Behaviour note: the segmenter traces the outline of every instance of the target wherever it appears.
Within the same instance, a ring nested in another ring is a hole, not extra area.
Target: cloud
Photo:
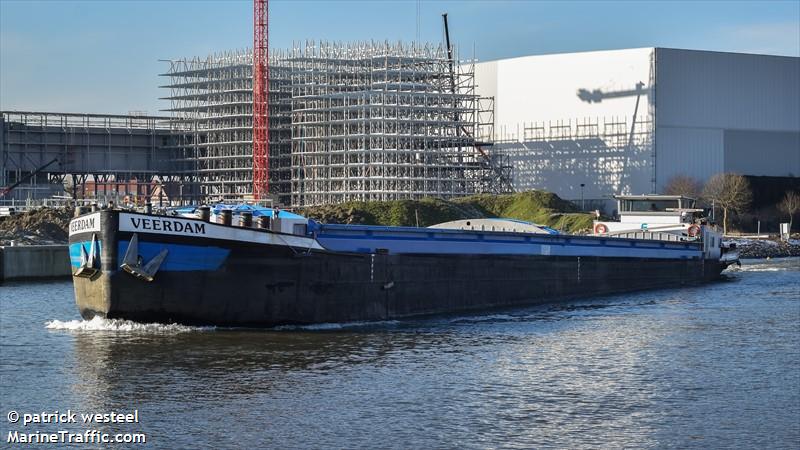
[[[721,34],[736,47],[737,51],[741,52],[795,56],[800,56],[800,22],[796,21],[787,22],[748,24],[724,27]]]

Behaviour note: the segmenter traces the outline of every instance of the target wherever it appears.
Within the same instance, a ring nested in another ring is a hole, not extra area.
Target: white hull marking
[[[304,248],[323,249],[315,239],[298,236],[280,235],[243,228],[236,228],[200,221],[169,217],[160,217],[148,216],[126,213],[120,213],[119,218],[119,230],[125,232],[131,232],[181,236],[192,236],[204,238],[229,240]]]
[[[70,221],[69,228],[69,236],[80,233],[93,232],[100,232],[100,212],[84,216],[75,218]]]

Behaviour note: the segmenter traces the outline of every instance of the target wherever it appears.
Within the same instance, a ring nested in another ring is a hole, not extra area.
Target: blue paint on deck
[[[233,215],[237,215],[243,212],[251,212],[253,217],[266,216],[272,218],[277,210],[278,214],[278,218],[299,219],[304,219],[304,217],[302,216],[288,211],[270,208],[261,205],[239,204],[217,204],[212,207],[212,213],[219,215],[223,210],[227,209],[231,210]]]
[[[145,263],[153,258],[164,249],[168,250],[167,256],[158,271],[197,271],[216,270],[220,268],[230,254],[230,250],[218,247],[177,244],[151,243],[139,240],[138,251]],[[124,257],[129,245],[129,241],[119,241],[118,246],[118,266],[122,264]]]

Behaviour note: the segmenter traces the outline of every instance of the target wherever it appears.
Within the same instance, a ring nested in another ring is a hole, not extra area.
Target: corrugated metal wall
[[[723,139],[724,143],[724,171],[733,172],[756,176],[800,176],[800,133],[794,132],[747,130],[729,130],[724,131]]]
[[[706,179],[712,174],[723,171],[723,131],[718,129],[700,128],[661,127],[656,129],[657,148],[656,153],[656,179],[659,184],[658,193],[663,188],[663,184],[673,177],[678,175],[689,176],[701,181]]]
[[[800,176],[800,58],[658,48],[656,52],[656,174],[658,190],[662,189],[673,175],[689,175],[704,181],[716,173],[731,171],[751,175],[782,176]]]

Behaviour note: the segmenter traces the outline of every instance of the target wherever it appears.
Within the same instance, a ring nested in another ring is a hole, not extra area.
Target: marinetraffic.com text
[[[7,436],[7,443],[30,444],[56,443],[61,444],[77,443],[90,444],[143,444],[147,442],[146,434],[138,432],[122,432],[118,433],[108,432],[107,428],[116,424],[139,424],[139,409],[129,412],[78,412],[67,409],[67,411],[19,412],[15,410],[7,412],[7,422],[18,429],[9,430]],[[79,430],[71,429],[63,429],[70,425],[84,428]],[[96,426],[103,430],[95,429]]]

